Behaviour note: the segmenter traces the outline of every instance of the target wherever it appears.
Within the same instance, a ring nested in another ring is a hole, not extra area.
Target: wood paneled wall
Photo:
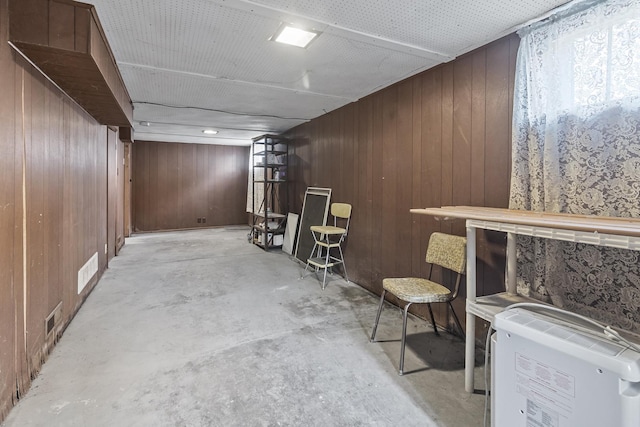
[[[24,336],[16,331],[22,331],[22,322],[16,325],[19,303],[23,301],[22,205],[21,201],[22,149],[16,142],[16,110],[15,99],[21,93],[16,90],[18,76],[20,72],[13,61],[7,59],[11,57],[7,43],[7,9],[6,0],[0,0],[0,84],[3,90],[0,100],[0,244],[3,248],[0,252],[0,368],[0,420],[2,420],[12,406],[17,384],[25,382],[18,373],[26,371],[26,361],[24,355]]]
[[[353,204],[353,214],[345,255],[350,279],[380,295],[383,277],[426,275],[425,250],[429,234],[437,230],[465,235],[464,221],[439,222],[432,218],[409,214],[410,208],[464,205],[508,207],[512,102],[515,62],[519,38],[513,34],[448,63],[422,73],[293,129],[286,134],[293,141],[291,155],[295,183],[290,186],[293,213],[301,210],[304,192],[308,185],[333,188],[332,200]],[[479,237],[478,277],[480,294],[503,290],[505,237],[499,234],[483,233]],[[444,306],[436,311],[439,324],[451,324]],[[464,314],[464,290],[455,305],[460,316]]]
[[[117,147],[116,164],[108,170],[115,170],[115,175],[114,180],[117,186],[115,206],[116,222],[116,242],[115,252],[117,255],[125,242],[125,197],[126,193],[125,172],[125,143],[119,138],[117,138]]]
[[[107,266],[105,247],[107,240],[107,128],[99,124],[11,49],[8,44],[8,0],[0,0],[0,135],[0,268],[0,422],[19,397],[25,393],[61,332],[72,318]],[[77,279],[79,270],[96,252],[98,256],[98,271],[79,296]],[[45,318],[62,302],[54,334],[46,336]]]
[[[246,224],[247,220],[246,206],[248,177],[249,147],[153,142],[138,141],[132,145],[133,203],[133,225],[135,231],[149,231]],[[205,218],[206,222],[198,222],[198,218]]]

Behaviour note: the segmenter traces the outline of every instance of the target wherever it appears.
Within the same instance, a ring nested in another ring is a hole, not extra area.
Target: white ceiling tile
[[[136,135],[164,135],[167,140],[183,139],[198,140],[198,127],[204,125],[225,128],[228,136],[219,135],[218,140],[250,138],[266,132],[278,133],[332,110],[495,39],[514,27],[563,4],[567,0],[472,1],[458,0],[181,0],[91,0],[94,4],[135,107],[133,120],[157,123],[155,130],[136,128]],[[283,22],[309,26],[323,33],[306,50],[268,41]]]
[[[338,1],[298,0],[252,0],[250,2],[290,14],[292,16],[310,17],[326,24],[372,35],[453,55],[459,55],[462,50],[484,40],[495,39],[496,35],[567,2],[567,0],[521,0],[515,1],[493,0],[474,1],[464,0],[360,0]]]
[[[307,120],[321,115],[326,107],[334,109],[349,102],[348,98],[334,96],[316,95],[300,91],[280,89],[224,80],[211,79],[203,76],[154,70],[153,71],[133,66],[123,66],[121,70],[124,80],[130,82],[129,91],[135,103],[153,103],[176,107],[191,107],[195,109],[210,110],[236,115],[243,113],[249,116],[281,117],[292,119]]]
[[[286,119],[280,119],[269,117],[238,115],[228,114],[198,109],[173,108],[160,105],[138,103],[134,105],[136,114],[135,130],[139,130],[141,122],[149,122],[154,125],[180,126],[194,130],[201,130],[205,128],[213,128],[225,134],[236,132],[248,132],[258,134],[283,131],[304,122],[300,120]]]

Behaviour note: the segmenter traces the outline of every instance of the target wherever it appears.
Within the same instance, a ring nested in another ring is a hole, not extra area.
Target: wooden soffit
[[[9,0],[9,40],[12,45],[44,74],[72,98],[101,124],[128,127],[132,125],[133,106],[93,6],[69,0]]]
[[[119,127],[119,132],[118,132],[120,140],[123,142],[127,142],[132,143],[134,142],[133,137],[133,129],[130,127]]]

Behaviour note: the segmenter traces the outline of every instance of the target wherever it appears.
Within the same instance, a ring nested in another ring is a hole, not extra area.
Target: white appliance
[[[491,397],[492,407],[491,418],[493,427],[640,427],[640,353],[605,338],[602,334],[557,318],[515,308],[496,315],[493,325],[495,330],[492,345],[492,384]]]

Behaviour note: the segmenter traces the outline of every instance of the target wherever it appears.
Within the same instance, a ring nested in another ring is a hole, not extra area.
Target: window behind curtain
[[[510,207],[514,209],[640,218],[640,0],[610,0],[581,3],[545,22],[519,32],[522,38],[518,54],[514,100],[512,167]],[[640,258],[638,252],[547,240],[520,237],[518,241],[518,287],[521,292],[640,334]]]

